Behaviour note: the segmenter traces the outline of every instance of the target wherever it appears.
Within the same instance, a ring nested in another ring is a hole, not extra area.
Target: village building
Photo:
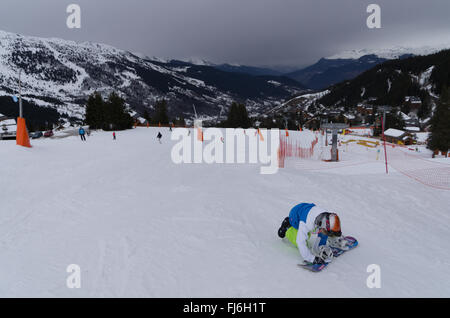
[[[406,128],[405,126],[405,130],[406,132],[415,133],[420,132],[420,127],[412,126],[407,126]]]
[[[5,139],[14,139],[16,138],[17,126],[16,120],[12,118],[0,114],[0,140]]]
[[[357,112],[362,115],[372,115],[373,113],[373,106],[362,103],[359,103],[357,106]]]
[[[390,128],[384,132],[384,134],[386,141],[395,144],[411,145],[411,144],[415,143],[415,141],[414,137],[411,133],[401,130]]]
[[[429,140],[430,134],[429,132],[418,132],[414,134],[416,141],[417,144],[420,145],[425,145],[427,144]]]

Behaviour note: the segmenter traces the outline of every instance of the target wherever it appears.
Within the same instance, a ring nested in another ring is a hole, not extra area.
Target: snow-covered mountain
[[[422,99],[422,103],[425,104],[427,100],[438,98],[442,88],[447,85],[450,74],[450,50],[444,50],[440,52],[424,56],[415,56],[407,59],[397,60],[392,60],[381,64],[365,72],[353,80],[345,81],[335,85],[330,89],[330,93],[323,97],[320,102],[327,106],[345,105],[350,106],[355,105],[365,100],[370,99],[377,105],[389,105],[398,106],[403,104],[406,96],[418,96]]]
[[[263,75],[280,76],[284,73],[265,67],[258,67],[242,65],[240,65],[226,64],[228,63],[224,64],[216,65],[215,67],[219,69],[224,71],[231,72],[243,73],[258,76]]]
[[[296,110],[307,111],[309,116],[319,118],[326,116],[334,120],[341,114],[358,125],[364,120],[374,120],[363,110],[358,110],[359,107],[366,107],[374,109],[381,105],[386,105],[399,108],[404,114],[403,118],[406,122],[413,123],[419,127],[426,128],[430,125],[429,121],[435,109],[437,101],[440,97],[442,88],[448,84],[450,79],[450,49],[424,56],[413,56],[406,58],[386,61],[369,69],[355,78],[338,83],[322,91],[300,95],[272,109],[270,114],[283,115]],[[411,97],[416,101],[415,107],[410,106]],[[334,60],[338,62],[343,60]]]
[[[255,76],[226,72],[207,65],[195,65],[189,62],[169,61],[141,56],[107,45],[88,42],[80,43],[53,38],[47,39],[21,35],[0,31],[0,96],[10,96],[18,91],[18,75],[21,70],[22,93],[26,102],[33,105],[55,109],[64,118],[83,119],[85,101],[95,90],[106,96],[114,90],[124,97],[131,108],[139,112],[151,109],[156,101],[163,98],[167,99],[172,116],[181,115],[188,117],[192,116],[192,104],[196,105],[197,112],[202,115],[215,117],[223,106],[229,106],[233,100],[246,102],[250,112],[256,112],[272,104],[305,90],[302,86],[295,81],[288,78],[269,76]]]
[[[399,46],[390,48],[350,50],[339,53],[332,56],[320,59],[318,62],[306,68],[285,74],[289,77],[312,89],[321,90],[343,81],[352,79],[364,72],[388,60],[401,59],[412,56],[421,56],[428,55],[450,48],[450,43],[433,46],[411,47],[405,47]]]
[[[409,47],[403,46],[396,46],[388,48],[368,49],[362,49],[348,50],[334,55],[326,58],[327,59],[358,59],[363,56],[370,55],[375,55],[380,58],[387,59],[397,59],[404,55],[429,55],[450,48],[450,41],[449,43],[430,46]]]
[[[357,59],[332,59],[322,58],[316,63],[304,69],[287,74],[285,75],[312,89],[321,90],[342,81],[352,79],[365,71],[370,69],[381,63],[385,62],[387,60],[374,55],[365,55]]]

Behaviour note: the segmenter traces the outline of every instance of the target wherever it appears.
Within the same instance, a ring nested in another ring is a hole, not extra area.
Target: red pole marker
[[[385,118],[385,114],[383,115],[382,124],[382,136],[384,143],[385,160],[386,170],[387,175],[388,173],[388,168],[387,157],[386,144],[386,140],[384,132]]]

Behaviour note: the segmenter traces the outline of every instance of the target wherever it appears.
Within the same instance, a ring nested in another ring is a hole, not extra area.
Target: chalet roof
[[[416,133],[415,135],[417,139],[418,142],[422,142],[422,143],[426,142],[429,137],[430,133],[426,132],[419,132],[421,133]]]
[[[406,96],[405,98],[405,102],[408,102],[421,103],[421,99],[419,97],[415,96]]]
[[[412,126],[405,127],[405,130],[408,131],[420,132],[420,128],[418,127],[413,126]]]
[[[403,136],[406,132],[401,130],[390,128],[384,132],[384,135],[391,137],[399,138]]]

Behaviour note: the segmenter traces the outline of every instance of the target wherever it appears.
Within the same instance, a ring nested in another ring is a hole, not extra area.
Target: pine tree
[[[405,126],[405,123],[399,111],[396,110],[386,114],[385,126],[385,130],[392,128],[396,129],[403,130]]]
[[[250,127],[251,125],[251,121],[248,115],[248,113],[245,104],[239,104],[238,109],[239,127],[242,128],[246,129]]]
[[[258,128],[262,128],[269,129],[275,128],[274,119],[273,117],[264,117],[260,120],[261,122]]]
[[[102,96],[98,92],[94,92],[88,99],[86,108],[85,123],[90,126],[91,129],[99,129],[103,128],[104,117],[105,111],[104,106],[104,102]]]
[[[251,125],[251,121],[248,115],[248,113],[244,104],[238,104],[235,102],[233,102],[230,108],[228,115],[228,117],[225,123],[225,126],[231,128],[242,128],[246,129],[250,127]]]
[[[183,116],[180,117],[175,119],[177,120],[174,121],[174,125],[178,127],[185,127],[186,125],[186,124],[185,120]]]
[[[444,152],[447,152],[450,148],[450,87],[444,87],[441,91],[441,95],[435,111],[433,116],[431,120],[431,135],[428,144],[428,148],[434,151],[437,150]]]
[[[143,118],[149,123],[151,122],[150,114],[149,113],[147,109],[146,109],[143,114]]]
[[[133,119],[128,113],[125,108],[125,101],[114,92],[110,94],[107,102],[105,104],[105,113],[104,130],[121,130],[128,129],[132,128],[133,123]]]
[[[167,112],[167,103],[165,100],[161,100],[156,103],[155,108],[155,113],[153,117],[153,123],[156,124],[161,124],[165,125],[169,124],[169,118]]]
[[[96,92],[89,97],[86,108],[86,112],[85,123],[92,129],[119,130],[130,129],[133,124],[132,118],[125,109],[125,101],[113,92],[109,97],[107,101],[105,102],[99,93]]]
[[[431,110],[431,98],[429,93],[428,92],[428,91],[421,89],[423,90],[420,90],[419,96],[422,102],[421,106],[418,111],[418,117],[422,119],[423,119],[427,118],[430,114]]]
[[[235,102],[233,102],[230,108],[227,119],[225,123],[225,126],[229,128],[237,128],[239,124],[238,104]]]

